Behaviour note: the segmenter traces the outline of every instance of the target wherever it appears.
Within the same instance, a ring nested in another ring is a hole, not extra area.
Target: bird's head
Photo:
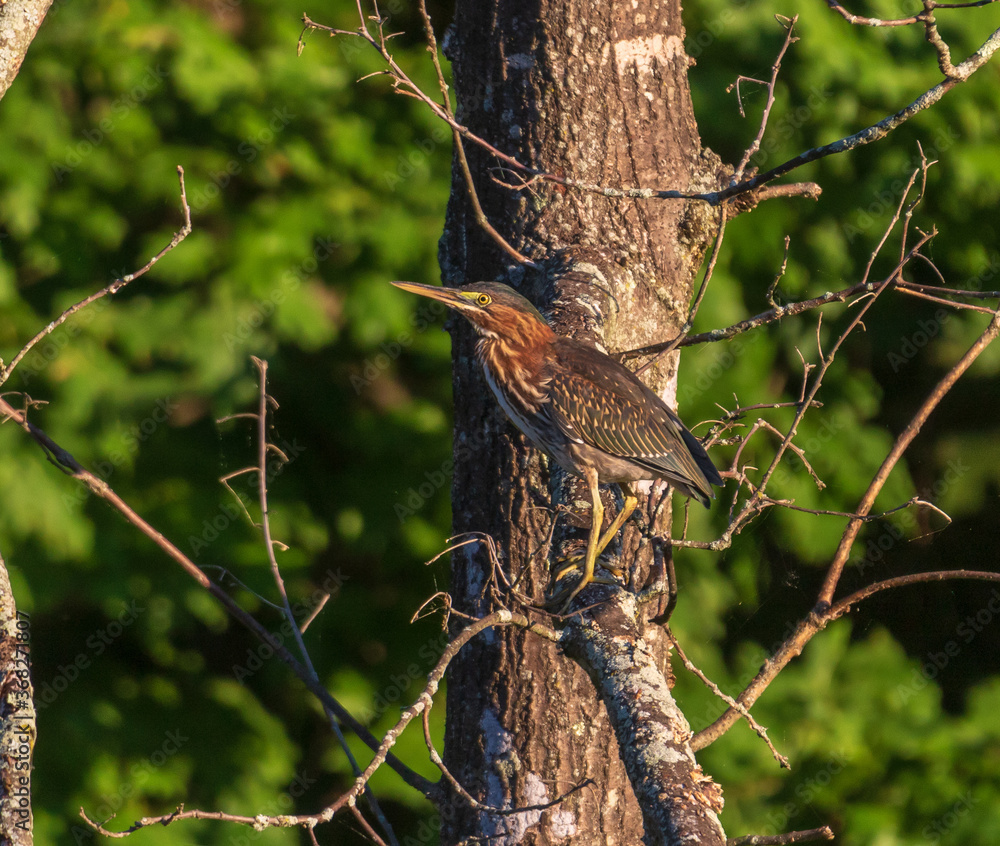
[[[476,329],[479,334],[491,338],[512,338],[536,335],[540,327],[548,328],[546,321],[530,302],[507,285],[496,282],[479,282],[456,288],[450,288],[398,281],[390,283],[403,290],[436,300],[463,315]]]

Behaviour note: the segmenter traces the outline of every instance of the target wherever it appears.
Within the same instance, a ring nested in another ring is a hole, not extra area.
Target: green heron
[[[724,483],[701,443],[655,393],[619,362],[592,346],[555,333],[532,303],[506,285],[495,282],[480,282],[453,289],[406,282],[392,282],[401,289],[442,302],[465,317],[478,333],[477,354],[489,385],[506,414],[529,440],[566,470],[586,480],[593,502],[592,524],[583,565],[573,564],[556,575],[556,583],[571,570],[582,569],[582,576],[562,604],[564,612],[579,592],[593,581],[597,559],[635,509],[638,501],[627,484],[639,480],[664,480],[681,493],[707,506],[714,495],[712,486]],[[598,489],[600,483],[621,483],[625,504],[606,532],[600,534],[605,513]],[[566,591],[559,591],[549,602],[558,604]]]

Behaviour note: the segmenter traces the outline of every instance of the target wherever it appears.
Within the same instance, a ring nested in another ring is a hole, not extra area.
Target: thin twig
[[[785,846],[785,844],[793,844],[834,839],[834,833],[827,825],[810,830],[796,831],[778,835],[751,835],[727,839],[727,846]]]
[[[680,345],[692,327],[709,283],[712,277],[721,249],[728,217],[728,204],[721,204],[719,211],[719,223],[712,253],[701,284],[684,324],[673,341],[669,342],[659,350],[655,356],[635,371],[637,377]]]
[[[174,544],[142,517],[129,505],[103,480],[82,466],[72,455],[53,440],[41,429],[27,419],[26,413],[12,406],[0,395],[0,420],[11,419],[31,436],[45,452],[50,462],[85,485],[92,493],[105,500],[129,522],[145,535],[220,603],[231,616],[247,628],[263,642],[269,645],[306,687],[370,748],[377,749],[380,743],[364,725],[354,718],[306,669],[274,635],[245,610]],[[389,755],[386,762],[411,786],[427,796],[434,795],[435,784],[409,768],[395,756]]]
[[[330,592],[325,592],[310,612],[299,626],[300,632],[304,634],[308,628],[314,621],[322,611],[331,597]]]
[[[717,684],[712,681],[687,657],[676,638],[670,630],[666,628],[665,633],[685,667],[705,684],[715,695],[740,712],[754,731],[763,739],[770,749],[775,759],[782,768],[791,769],[787,757],[780,754],[774,746],[769,737],[766,729],[756,721],[749,711],[720,689]]]
[[[785,274],[789,255],[790,245],[790,236],[786,235],[784,241],[784,249],[782,262],[773,280],[766,293],[766,300],[773,309],[779,308],[775,300],[775,294],[778,285]]]
[[[945,299],[944,297],[937,296],[900,284],[897,286],[901,293],[941,305],[962,310],[974,311],[986,314],[993,314],[995,310],[984,306],[979,306],[966,303],[960,303]]]
[[[155,255],[140,269],[115,280],[104,288],[92,294],[69,307],[39,332],[19,351],[8,365],[0,369],[0,385],[4,384],[21,361],[31,350],[34,346],[50,334],[70,317],[79,311],[106,296],[115,294],[132,281],[144,275],[167,254],[179,245],[192,232],[191,210],[187,200],[183,166],[177,166],[180,189],[180,196],[184,219],[184,225],[175,232],[169,243]]]
[[[925,572],[896,577],[877,582],[863,588],[836,602],[829,610],[830,619],[834,620],[846,613],[859,602],[879,592],[915,584],[945,581],[954,579],[959,580],[1000,581],[1000,573],[988,571],[963,570],[958,570]]]
[[[797,14],[790,19],[780,16],[776,16],[786,29],[786,37],[775,61],[772,66],[770,79],[766,86],[767,98],[757,134],[738,164],[731,180],[731,185],[737,184],[742,179],[747,166],[759,149],[765,133],[770,113],[775,101],[774,92],[783,57],[791,44],[798,39],[793,36],[794,27],[797,21]]]
[[[351,810],[354,817],[359,823],[366,834],[376,846],[387,846],[382,839],[375,831],[355,804],[351,804]]]
[[[452,108],[447,85],[438,57],[437,43],[425,4],[419,4],[425,30],[425,34],[442,97],[440,104],[423,91],[403,70],[394,59],[387,44],[389,37],[382,30],[383,20],[376,14],[374,18],[377,35],[373,35],[368,29],[360,0],[356,4],[360,23],[359,29],[352,31],[342,30],[317,23],[304,14],[302,18],[304,28],[299,41],[299,54],[301,54],[305,32],[313,29],[326,32],[331,36],[361,37],[379,53],[387,69],[370,75],[388,75],[392,80],[393,89],[396,93],[416,99],[426,106],[440,119],[452,128],[455,139],[455,153],[461,169],[476,221],[507,254],[520,263],[534,267],[533,262],[518,251],[490,224],[481,207],[460,137],[471,139],[492,153],[513,164],[517,161],[505,155],[458,123]]]
[[[851,24],[874,27],[897,27],[918,24],[926,24],[927,15],[936,9],[953,9],[983,7],[998,1],[996,0],[971,0],[971,2],[953,3],[939,3],[934,0],[924,3],[924,12],[916,15],[897,19],[880,19],[855,15],[849,12],[836,0],[825,0],[828,6]]]
[[[466,187],[466,192],[472,206],[473,214],[477,223],[509,256],[522,265],[535,268],[536,264],[513,247],[489,221],[481,205],[464,148],[462,135],[452,127],[454,149]],[[430,16],[426,7],[426,0],[419,0],[418,6],[423,23],[429,51],[442,95],[442,104],[449,116],[455,117],[450,98],[447,83],[440,63],[437,44]]]
[[[268,407],[278,408],[277,402],[269,396],[267,389],[268,362],[253,355],[252,360],[258,372],[259,382],[258,408],[256,412],[258,457],[257,477],[258,485],[258,503],[261,513],[261,528],[272,575],[282,603],[283,614],[291,630],[306,669],[316,684],[319,684],[319,677],[304,641],[303,631],[295,617],[275,553],[276,542],[272,536],[270,523],[267,484],[269,474],[267,470],[269,449],[267,419]],[[324,705],[324,709],[331,728],[349,763],[356,779],[361,776],[362,771],[346,739],[334,711]],[[392,846],[398,846],[398,841],[390,823],[381,808],[367,781],[364,786],[364,797]]]
[[[875,27],[894,27],[905,26],[920,23],[922,19],[921,14],[898,19],[880,19],[854,15],[847,10],[836,0],[826,0],[827,5],[851,24]]]
[[[1000,579],[1000,573],[985,574],[972,571],[942,571],[890,579],[861,590],[834,605],[832,598],[851,548],[866,515],[892,469],[929,415],[960,377],[1000,333],[1000,313],[998,313],[980,337],[930,393],[907,428],[900,436],[875,476],[853,517],[845,530],[828,572],[816,606],[795,628],[737,699],[746,708],[750,708],[771,682],[794,657],[800,654],[806,643],[832,620],[846,612],[854,603],[878,591],[922,581],[937,581],[946,578],[982,578],[992,580]],[[722,736],[742,715],[730,708],[719,719],[692,738],[692,748],[696,750],[703,748]]]
[[[869,485],[856,510],[856,515],[849,523],[836,550],[819,595],[819,605],[829,605],[833,600],[833,595],[865,516],[871,509],[877,496],[900,459],[932,412],[960,378],[1000,332],[1000,312],[997,312],[983,333],[962,358],[939,382],[927,397],[911,421],[899,436]]]

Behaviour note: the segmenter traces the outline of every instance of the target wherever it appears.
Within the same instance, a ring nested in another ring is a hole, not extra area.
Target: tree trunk
[[[701,146],[691,104],[679,2],[592,4],[586,0],[543,0],[527,13],[523,4],[460,0],[445,49],[453,64],[459,121],[524,164],[581,181],[609,186],[656,186],[698,191],[717,188],[719,165]],[[455,775],[482,803],[511,809],[550,802],[587,778],[594,783],[552,808],[504,815],[475,810],[458,797],[442,806],[443,843],[481,836],[490,842],[573,843],[665,842],[644,817],[615,739],[627,737],[598,681],[598,690],[581,666],[545,642],[509,628],[472,641],[451,666],[445,756]],[[497,160],[467,142],[466,148],[480,200],[492,225],[519,250],[544,265],[541,272],[518,269],[474,222],[462,176],[456,166],[440,258],[445,284],[504,278],[540,306],[557,332],[596,342],[612,353],[672,337],[685,318],[692,284],[714,227],[708,206],[683,202],[617,200],[542,183],[518,192],[493,182]],[[478,531],[495,539],[502,569],[512,579],[525,572],[518,589],[540,600],[548,583],[548,536],[557,502],[569,507],[582,519],[559,517],[554,552],[582,542],[590,510],[586,489],[530,448],[496,404],[474,359],[472,331],[453,317],[456,472],[452,490],[455,534]],[[486,544],[472,544],[453,554],[452,593],[457,609],[480,616],[497,600],[486,589],[494,571]],[[646,582],[655,556],[666,555],[630,524],[620,557],[634,589]],[[637,639],[641,633],[654,666],[667,673],[667,651],[660,629],[620,610],[611,616]],[[676,381],[676,357],[648,370],[643,378],[673,405]],[[600,634],[601,620],[577,617],[570,651],[581,660],[588,631]],[[610,594],[604,586],[584,591],[588,604]],[[619,508],[608,490],[608,521]],[[718,831],[696,842],[722,842]]]
[[[8,575],[2,556],[0,556],[0,846],[32,846],[31,783],[31,762],[35,733],[35,715],[30,674],[30,629],[27,615],[16,610]]]
[[[53,0],[3,0],[0,4],[0,99],[4,95],[12,83],[18,72],[28,49]]]

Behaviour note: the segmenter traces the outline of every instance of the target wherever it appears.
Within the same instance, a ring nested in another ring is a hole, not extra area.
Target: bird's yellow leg
[[[598,541],[596,556],[599,557],[604,550],[624,524],[636,509],[638,502],[637,498],[627,483],[622,483],[621,487],[624,497],[624,502],[623,507],[605,533]]]
[[[604,514],[604,508],[600,496],[597,472],[594,468],[584,468],[585,478],[591,493],[593,505],[591,529],[581,577],[579,581],[562,604],[560,613],[566,613],[572,601],[584,587],[595,581],[594,574],[600,544],[602,537],[600,533]],[[558,578],[570,569],[574,570],[575,566],[563,569]],[[556,603],[560,597],[556,596],[552,601]]]
[[[627,484],[622,482],[621,486],[624,497],[624,503],[622,509],[608,529],[598,540],[595,558],[595,564],[605,549],[628,519],[634,512],[639,501]],[[560,569],[556,576],[557,581],[573,569],[579,569],[579,564],[581,557],[577,556],[570,559],[568,564]],[[618,576],[622,576],[622,571],[618,568],[602,562],[603,567]],[[592,581],[602,581],[597,578]]]

